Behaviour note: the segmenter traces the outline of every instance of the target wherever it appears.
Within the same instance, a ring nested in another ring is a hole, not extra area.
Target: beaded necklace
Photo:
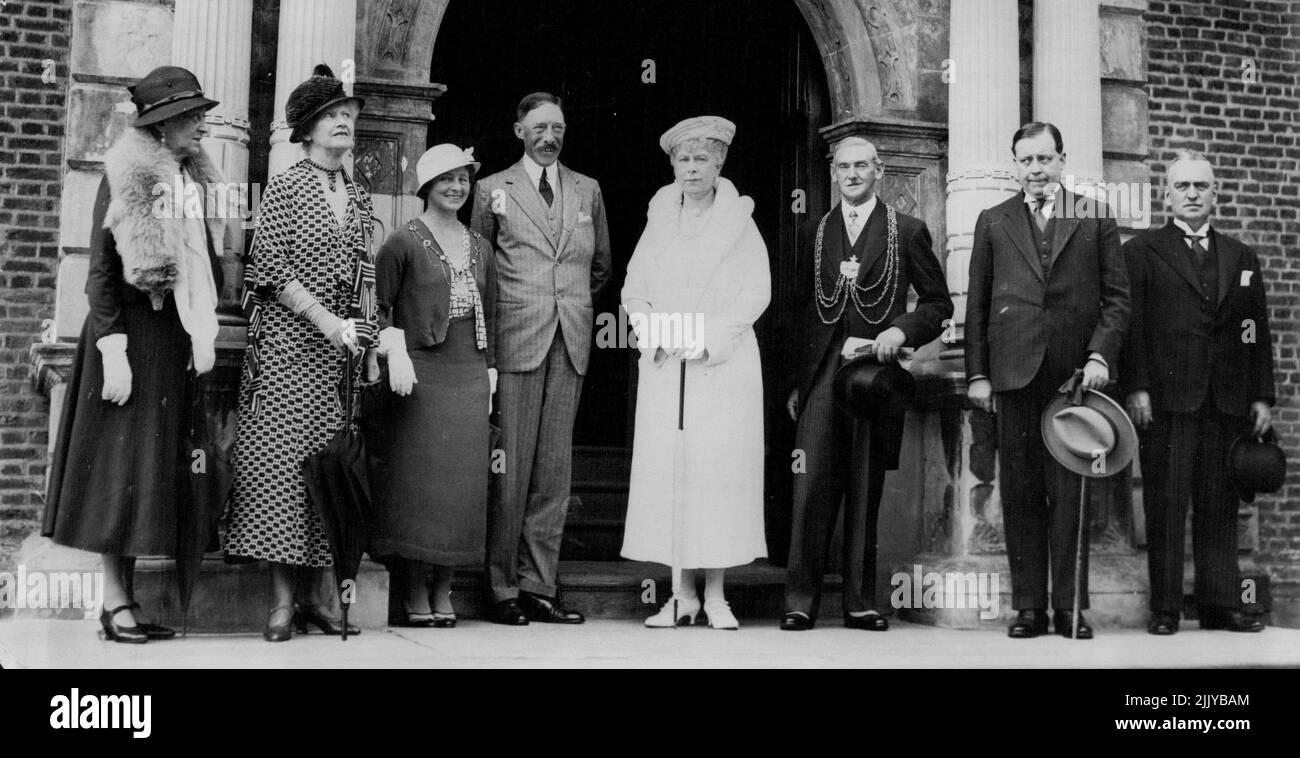
[[[899,261],[896,211],[886,204],[887,226],[887,239],[884,268],[877,280],[864,287],[859,285],[842,271],[836,280],[834,291],[829,296],[823,291],[821,263],[825,228],[828,220],[835,210],[828,212],[820,221],[815,238],[815,292],[819,317],[823,324],[830,325],[838,322],[850,300],[861,318],[870,325],[879,325],[889,316],[897,296],[900,268]],[[878,319],[871,319],[866,313],[884,299],[887,293],[890,300]],[[880,293],[873,301],[863,303],[863,292],[869,297],[871,292],[880,287]],[[834,316],[828,319],[825,313],[835,311]]]
[[[334,178],[342,172],[342,166],[334,169],[327,168],[308,158],[303,159],[310,165],[315,168],[326,173],[328,181],[328,187],[331,192],[335,191],[336,186]]]

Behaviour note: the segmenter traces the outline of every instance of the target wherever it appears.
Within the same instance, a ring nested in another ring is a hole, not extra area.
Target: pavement
[[[0,666],[7,668],[511,668],[1099,668],[1300,667],[1300,629],[1268,628],[1257,635],[1200,630],[1191,621],[1174,637],[1156,637],[1137,629],[1099,629],[1093,641],[1075,641],[1053,635],[1031,640],[1011,640],[1002,631],[955,630],[895,621],[887,634],[850,630],[834,623],[801,633],[781,632],[774,621],[743,621],[740,631],[719,631],[704,626],[653,631],[632,620],[597,619],[580,626],[531,625],[527,627],[504,627],[483,621],[465,620],[455,629],[404,629],[368,630],[346,641],[317,634],[298,636],[286,643],[270,644],[257,635],[196,635],[138,646],[101,641],[96,621],[15,619],[0,622]]]

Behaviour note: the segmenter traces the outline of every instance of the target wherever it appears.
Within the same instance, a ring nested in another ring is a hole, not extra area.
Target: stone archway
[[[443,90],[429,83],[432,54],[450,0],[384,0],[359,4],[356,30],[357,70],[356,92],[369,98],[361,129],[370,137],[357,153],[358,169],[371,183],[372,193],[391,197],[376,210],[395,219],[404,211],[401,196],[412,196],[416,182],[413,157],[424,150],[424,132],[430,119],[429,105]],[[916,60],[910,60],[898,30],[911,23],[906,6],[879,0],[855,0],[851,3],[827,0],[794,0],[818,47],[828,85],[834,122],[863,121],[888,109],[908,109],[916,105]]]

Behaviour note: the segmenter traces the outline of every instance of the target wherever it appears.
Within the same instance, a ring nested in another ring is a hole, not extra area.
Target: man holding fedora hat
[[[1190,500],[1196,599],[1201,628],[1248,632],[1262,631],[1262,622],[1242,612],[1237,561],[1238,488],[1251,483],[1229,471],[1234,460],[1246,472],[1252,446],[1250,438],[1233,448],[1234,438],[1263,436],[1269,431],[1275,394],[1272,351],[1265,289],[1259,261],[1253,249],[1209,226],[1217,195],[1212,164],[1201,154],[1181,151],[1168,168],[1165,201],[1174,218],[1164,227],[1143,232],[1124,245],[1132,282],[1133,318],[1124,353],[1127,405],[1136,425],[1144,431],[1140,453],[1147,495],[1144,499],[1151,591],[1149,633],[1160,635],[1176,634],[1182,610],[1185,522]],[[1264,469],[1276,469],[1276,459],[1264,448]]]
[[[1099,390],[1107,385],[1118,358],[1129,316],[1129,286],[1116,223],[1103,206],[1081,198],[1059,186],[1066,158],[1059,130],[1051,124],[1035,122],[1022,126],[1012,138],[1014,165],[1023,192],[994,207],[982,211],[977,219],[970,263],[965,356],[969,399],[977,408],[997,414],[999,484],[1015,609],[1020,613],[1007,632],[1014,638],[1031,638],[1047,633],[1050,572],[1054,628],[1061,635],[1072,633],[1081,478],[1050,457],[1040,425],[1045,408],[1058,396],[1060,387],[1082,367],[1082,390]],[[1087,540],[1084,536],[1079,609],[1087,609]],[[1080,617],[1077,637],[1090,639],[1093,630]],[[1070,212],[1081,207],[1093,210],[1086,215]]]
[[[843,608],[846,627],[885,632],[889,622],[875,609],[876,524],[885,471],[897,468],[907,400],[911,395],[912,376],[896,364],[906,347],[921,347],[939,336],[954,307],[925,222],[888,207],[873,191],[885,168],[873,144],[852,136],[836,145],[830,168],[843,201],[807,229],[797,278],[804,303],[797,309],[796,342],[800,349],[797,383],[788,400],[788,413],[797,421],[796,448],[803,452],[804,471],[795,474],[792,530],[783,631],[811,630],[817,617],[826,556],[842,499],[844,503],[843,554]],[[909,287],[918,294],[915,310],[907,310]]]

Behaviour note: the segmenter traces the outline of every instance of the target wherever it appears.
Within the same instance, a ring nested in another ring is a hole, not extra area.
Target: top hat
[[[206,98],[195,75],[184,68],[173,66],[163,66],[153,70],[134,85],[127,88],[137,109],[134,126],[141,127],[157,123],[196,108],[210,109],[218,105],[218,101]]]
[[[1131,420],[1119,403],[1105,394],[1089,389],[1058,394],[1048,405],[1041,417],[1041,432],[1046,447],[1054,459],[1072,473],[1092,478],[1108,477],[1124,469],[1134,458],[1138,445],[1137,432]]]
[[[910,372],[895,364],[880,364],[870,355],[847,360],[836,372],[833,381],[833,395],[838,405],[855,418],[876,418],[901,415],[906,412],[915,394],[915,381]]]
[[[473,148],[467,148],[463,150],[454,144],[444,143],[435,146],[426,151],[419,159],[416,167],[418,186],[417,194],[424,190],[427,184],[443,174],[460,167],[468,167],[472,178],[478,171],[481,164],[474,160]]]
[[[1276,442],[1271,429],[1259,438],[1248,435],[1241,435],[1231,444],[1228,454],[1228,463],[1232,482],[1244,502],[1253,502],[1256,493],[1271,493],[1279,490],[1285,480],[1287,463],[1285,454]]]
[[[332,71],[326,64],[318,64],[313,70],[313,75],[299,85],[290,93],[285,106],[286,121],[291,130],[290,141],[294,143],[302,142],[308,127],[321,112],[341,102],[352,100],[356,101],[359,108],[364,107],[364,99],[346,94],[342,82],[334,76]]]

